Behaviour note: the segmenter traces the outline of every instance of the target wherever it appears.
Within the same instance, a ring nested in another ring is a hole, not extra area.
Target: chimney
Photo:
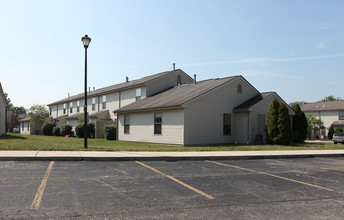
[[[173,71],[175,71],[175,63],[173,63]]]
[[[129,79],[127,75],[126,78],[126,82],[129,82]]]
[[[68,93],[68,99],[70,97],[70,93]]]
[[[198,75],[194,74],[194,84],[198,83],[197,82],[196,79],[196,76]]]
[[[93,87],[93,93],[95,91],[95,87]]]

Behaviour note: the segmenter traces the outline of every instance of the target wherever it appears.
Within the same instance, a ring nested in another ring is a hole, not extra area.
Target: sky
[[[4,90],[14,105],[28,108],[35,104],[45,105],[76,94],[84,92],[84,72],[85,52],[81,39],[86,34],[92,39],[88,51],[88,86],[96,89],[124,82],[127,75],[132,80],[173,69],[173,63],[192,77],[197,73],[197,80],[242,75],[260,92],[275,91],[288,103],[299,101],[316,102],[330,95],[344,99],[344,0],[287,0],[223,0],[125,0],[121,1],[111,0],[0,0],[0,81]]]

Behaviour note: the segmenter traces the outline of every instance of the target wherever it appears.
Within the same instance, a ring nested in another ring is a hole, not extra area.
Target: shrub
[[[334,128],[333,127],[332,125],[329,129],[328,134],[328,139],[332,140],[333,136],[333,135],[335,132]]]
[[[291,119],[290,118],[287,106],[283,103],[281,104],[280,105],[278,111],[278,127],[279,133],[277,137],[277,144],[283,145],[287,145],[290,144],[292,137]]]
[[[299,104],[295,104],[297,105],[294,105],[293,110],[295,111],[295,115],[293,117],[292,129],[293,129],[294,140],[298,142],[304,142],[304,139],[305,141],[307,135],[308,123],[305,115],[302,111]]]
[[[43,134],[44,135],[51,136],[53,132],[54,124],[49,122],[45,122],[47,123],[44,123],[41,129]]]
[[[71,136],[73,135],[72,128],[73,127],[69,124],[65,124],[61,126],[60,131],[61,135],[64,136],[68,135]]]
[[[343,129],[339,127],[336,128],[334,133],[338,133],[343,132]]]
[[[76,126],[75,130],[76,136],[78,136],[80,138],[84,138],[84,123],[80,123]],[[88,137],[94,137],[95,125],[92,123],[87,123],[87,129]]]
[[[112,125],[106,125],[104,129],[105,137],[108,140],[116,140],[116,126]]]
[[[60,127],[54,127],[53,130],[53,135],[58,136],[62,135],[60,133]]]
[[[270,107],[267,119],[267,138],[266,140],[268,144],[276,144],[278,133],[279,135],[278,122],[278,111],[280,104],[277,100],[278,99],[274,99]]]

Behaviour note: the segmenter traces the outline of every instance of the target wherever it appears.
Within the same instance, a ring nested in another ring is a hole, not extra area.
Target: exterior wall
[[[114,120],[116,119],[116,116],[112,111],[119,108],[119,92],[114,93],[108,94],[105,96],[107,96],[106,109],[108,109],[109,110],[111,119]]]
[[[121,107],[123,107],[136,101],[136,89],[131,89],[129,90],[121,91]]]
[[[75,129],[78,124],[79,124],[79,120],[75,119],[69,120],[67,118],[67,124],[70,124],[73,128],[72,129],[75,133]]]
[[[2,98],[1,97],[0,95],[0,134],[4,134],[6,129],[6,104]]]
[[[130,114],[130,130],[129,134],[124,134],[124,115],[122,114],[119,115],[118,128],[118,140],[125,141],[145,142],[156,143],[163,143],[183,145],[183,132],[184,114],[183,110],[175,110],[173,111],[166,111],[162,112],[162,134],[158,135],[154,134],[154,113],[159,113],[157,112],[134,113]]]
[[[181,76],[181,84],[188,84],[193,83],[193,79],[184,73],[180,71],[176,71],[172,73],[174,74],[168,74],[166,75],[153,80],[147,83],[146,84],[146,96],[151,96],[157,94],[157,93],[173,87],[177,85],[177,77],[180,76]]]
[[[242,133],[247,131],[238,130],[234,129],[237,123],[246,123],[239,120],[242,118],[234,119],[233,108],[241,104],[251,98],[258,94],[240,78],[230,82],[218,88],[213,92],[194,101],[185,106],[185,125],[184,123],[185,134],[184,145],[213,144],[217,144],[234,143],[236,139],[236,132]],[[226,113],[231,114],[231,135],[223,135],[223,114]],[[242,93],[237,93],[237,87],[240,83],[242,86]]]

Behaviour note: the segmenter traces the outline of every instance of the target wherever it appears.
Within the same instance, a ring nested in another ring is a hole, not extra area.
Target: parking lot
[[[252,219],[311,219],[342,219],[344,203],[344,158],[331,158],[275,159],[256,160],[176,161],[141,161],[105,162],[30,161],[25,162],[13,161],[0,161],[0,218],[26,218],[101,219]]]

